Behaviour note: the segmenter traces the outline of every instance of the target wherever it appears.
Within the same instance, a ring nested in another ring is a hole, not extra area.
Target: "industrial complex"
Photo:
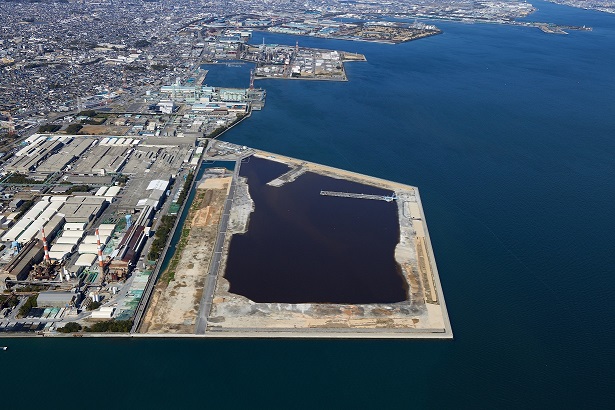
[[[131,292],[131,284],[138,278],[149,273],[142,250],[151,248],[160,213],[177,213],[185,182],[200,163],[203,147],[196,147],[194,139],[178,145],[162,145],[136,138],[35,134],[26,140],[23,146],[5,167],[7,173],[3,179],[2,193],[6,206],[2,218],[4,231],[0,239],[3,245],[0,254],[0,286],[4,292],[0,331],[19,330],[32,321],[18,321],[19,309],[26,301],[26,296],[38,296],[36,306],[39,310],[62,307],[50,317],[48,312],[38,316],[37,331],[53,329],[56,323],[67,319],[76,320],[86,317],[101,317],[100,311],[87,308],[100,305],[105,317],[132,316],[140,295]]]
[[[453,337],[417,188],[394,183],[210,139],[178,145],[157,145],[156,140],[115,137],[33,135],[6,168],[30,165],[29,193],[7,181],[3,192],[13,212],[3,218],[0,282],[5,306],[0,317],[0,332],[61,335],[69,322],[88,329],[101,321],[130,321],[132,336],[189,335],[200,337],[340,337],[447,338]],[[400,236],[394,259],[400,267],[407,296],[405,302],[364,304],[282,303],[258,303],[230,291],[225,272],[232,237],[247,232],[254,205],[250,195],[250,180],[240,176],[241,162],[260,157],[287,165],[288,170],[268,183],[277,188],[301,180],[303,174],[312,173],[389,189],[393,196],[321,191],[319,195],[348,198],[352,201],[379,200],[397,203]],[[52,193],[64,184],[81,188],[74,192]],[[72,177],[87,185],[74,185]],[[51,184],[51,176],[61,183]]]
[[[266,91],[254,85],[260,79],[348,81],[344,63],[366,60],[364,55],[342,51],[274,44],[250,44],[252,29],[301,30],[307,35],[396,43],[439,33],[437,28],[420,24],[341,24],[331,21],[298,21],[288,18],[263,26],[246,15],[232,21],[200,18],[178,29],[178,36],[196,41],[181,59],[191,62],[171,72],[152,59],[151,70],[162,70],[168,75],[140,87],[130,88],[125,71],[122,87],[75,99],[52,120],[37,129],[8,117],[10,142],[0,153],[0,334],[56,336],[106,333],[135,337],[178,336],[211,337],[326,337],[449,338],[453,337],[417,189],[216,140],[220,135],[265,107]],[[315,175],[388,190],[391,194],[379,195],[318,189],[317,196],[347,199],[350,210],[354,201],[385,201],[395,207],[395,229],[399,231],[398,244],[388,249],[389,274],[398,279],[396,302],[377,301],[337,303],[308,300],[288,304],[282,300],[255,301],[234,291],[226,271],[233,237],[250,232],[250,218],[256,211],[251,195],[255,182],[240,174],[244,161],[270,160],[286,167],[266,185],[281,189]],[[249,86],[245,88],[211,86],[206,83],[210,69],[227,65],[249,66]],[[137,53],[126,59],[120,54],[106,62],[140,72],[145,54]],[[96,52],[122,49],[107,43]]]

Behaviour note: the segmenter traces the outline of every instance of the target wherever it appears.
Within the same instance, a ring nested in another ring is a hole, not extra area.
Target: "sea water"
[[[259,80],[255,83],[267,89],[267,106],[221,138],[229,141],[413,185],[419,187],[454,334],[454,341],[240,340],[1,339],[0,344],[11,347],[0,355],[0,365],[7,377],[1,407],[33,406],[60,407],[66,397],[83,394],[91,400],[86,406],[126,407],[325,408],[430,408],[434,409],[605,408],[612,407],[614,371],[615,222],[613,208],[615,201],[615,16],[533,1],[541,9],[529,19],[594,27],[592,32],[571,31],[569,35],[548,35],[537,29],[511,26],[436,22],[444,34],[400,45],[373,44],[265,34],[266,42],[346,50],[365,54],[368,62],[347,64],[348,83]],[[42,391],[36,389],[42,375],[48,386],[63,386]]]

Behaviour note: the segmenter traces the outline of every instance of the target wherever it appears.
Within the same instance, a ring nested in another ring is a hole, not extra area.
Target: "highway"
[[[212,259],[206,279],[203,293],[196,322],[195,334],[204,334],[207,327],[207,319],[211,310],[213,297],[215,290],[223,249],[230,212],[236,187],[236,182],[238,178],[241,162],[241,158],[236,162],[229,192],[224,207],[217,236]]]

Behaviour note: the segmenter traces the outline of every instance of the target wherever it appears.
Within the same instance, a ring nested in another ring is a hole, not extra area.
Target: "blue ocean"
[[[614,408],[615,396],[615,15],[532,1],[539,9],[529,20],[592,26],[594,31],[572,31],[567,35],[550,35],[532,27],[436,22],[444,34],[399,45],[375,44],[256,33],[251,41],[317,47],[364,53],[368,62],[347,63],[348,82],[258,80],[256,85],[267,89],[266,107],[221,137],[225,140],[419,187],[455,339],[451,341],[245,340],[1,339],[11,349],[0,353],[0,366],[6,378],[0,408],[64,407],[70,402],[94,408],[226,408],[581,409]],[[210,69],[208,85],[248,87],[250,66],[231,67],[220,65]]]

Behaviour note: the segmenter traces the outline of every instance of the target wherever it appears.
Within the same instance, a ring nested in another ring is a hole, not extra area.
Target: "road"
[[[223,249],[230,212],[236,187],[236,182],[238,178],[241,161],[239,158],[236,162],[229,192],[224,207],[214,248],[214,252],[207,276],[196,322],[195,334],[204,334],[207,327],[207,319],[211,310],[213,297],[215,290]]]

